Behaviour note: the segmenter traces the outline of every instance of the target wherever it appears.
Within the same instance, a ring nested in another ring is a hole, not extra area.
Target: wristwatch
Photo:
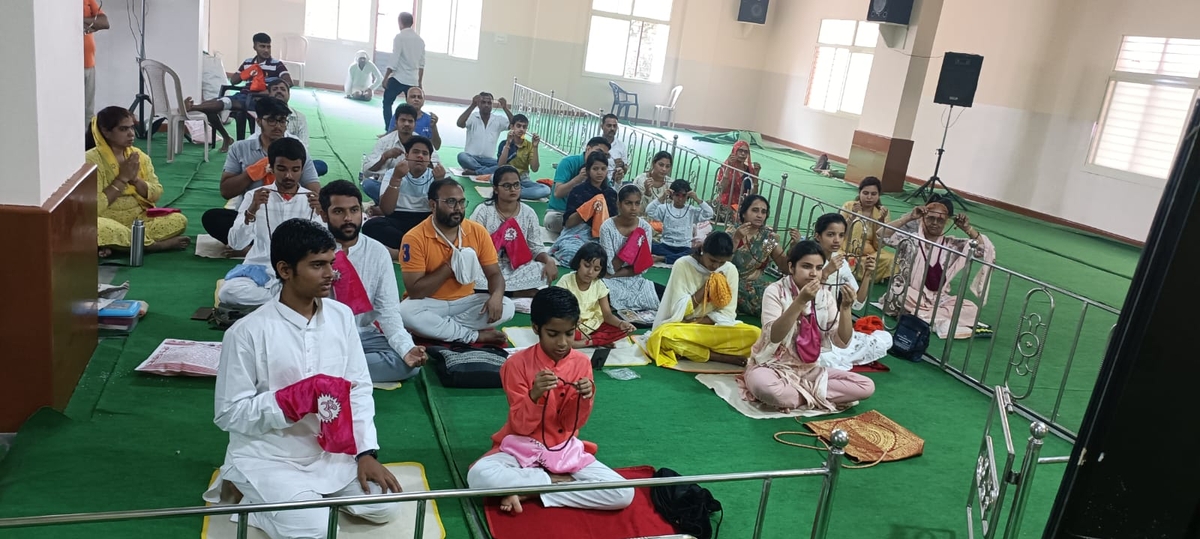
[[[365,456],[369,456],[378,460],[377,456],[378,452],[377,450],[368,450],[359,454],[355,457],[356,463]]]

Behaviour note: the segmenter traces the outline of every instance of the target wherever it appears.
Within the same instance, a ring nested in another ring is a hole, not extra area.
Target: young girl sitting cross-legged
[[[572,347],[580,314],[579,303],[572,293],[558,286],[538,291],[531,302],[532,327],[539,337],[539,344],[514,353],[503,365],[500,372],[509,407],[507,420],[502,429],[492,436],[493,448],[468,471],[468,486],[473,489],[516,488],[574,481],[591,482],[623,481],[621,476],[594,458],[577,435],[592,413],[595,391],[590,360]],[[611,510],[619,510],[631,505],[634,495],[633,487],[609,490],[565,492],[528,496],[507,496],[501,500],[500,509],[507,512],[521,513],[523,502],[539,498],[543,506]]]
[[[609,301],[609,291],[603,280],[607,273],[607,264],[608,256],[603,247],[595,243],[587,243],[579,250],[571,261],[570,268],[574,271],[563,277],[556,285],[571,292],[579,302],[581,309],[580,319],[573,344],[575,348],[610,346],[637,330],[634,326],[613,313]]]

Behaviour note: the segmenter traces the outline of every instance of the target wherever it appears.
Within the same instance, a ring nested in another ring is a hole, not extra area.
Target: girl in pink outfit
[[[743,400],[758,402],[785,412],[800,409],[830,412],[837,412],[871,396],[875,390],[873,380],[859,374],[820,367],[817,361],[825,344],[844,348],[853,337],[853,320],[850,313],[855,294],[845,285],[839,290],[823,285],[821,275],[826,260],[820,245],[813,241],[801,241],[791,248],[788,258],[791,274],[768,286],[764,293],[761,318],[763,331],[752,349],[745,373],[737,377]]]

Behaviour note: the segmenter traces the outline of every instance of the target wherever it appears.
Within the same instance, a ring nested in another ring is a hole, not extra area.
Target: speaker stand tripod
[[[953,116],[953,111],[954,105],[950,105],[949,113],[944,126],[943,138],[939,147],[936,151],[937,157],[933,174],[927,181],[916,190],[908,195],[903,200],[907,202],[915,197],[924,200],[936,193],[934,189],[941,188],[946,192],[944,196],[951,199],[960,207],[966,207],[967,203],[964,199],[952,191],[945,183],[941,181],[938,175],[943,154],[945,153],[945,145],[948,135],[950,124],[950,120]]]
[[[141,139],[146,139],[149,133],[145,120],[145,110],[147,103],[152,104],[151,98],[146,92],[145,74],[142,68],[142,64],[146,57],[145,50],[145,35],[146,1],[142,0],[141,7],[141,18],[138,55],[137,59],[139,78],[139,90],[133,102],[127,109],[131,112],[137,111],[138,121],[135,126],[135,135]]]

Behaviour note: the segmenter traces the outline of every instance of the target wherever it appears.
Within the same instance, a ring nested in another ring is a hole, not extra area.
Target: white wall
[[[203,47],[202,34],[207,34],[207,28],[202,33],[202,13],[207,12],[206,0],[147,0],[146,35],[146,58],[165,63],[179,75],[183,95],[200,97],[201,58]],[[130,14],[141,17],[141,0],[108,0],[102,8],[108,17],[111,29],[94,34],[97,46],[96,63],[97,79],[96,110],[112,105],[128,107],[138,92],[137,44],[130,23]]]
[[[0,85],[0,102],[4,103],[7,128],[0,130],[0,161],[6,164],[5,174],[0,182],[0,204],[40,206],[83,165],[83,39],[80,3],[67,0],[9,0],[4,3],[5,13],[0,19],[0,50],[28,52],[0,55],[0,72],[25,75],[13,78]]]

